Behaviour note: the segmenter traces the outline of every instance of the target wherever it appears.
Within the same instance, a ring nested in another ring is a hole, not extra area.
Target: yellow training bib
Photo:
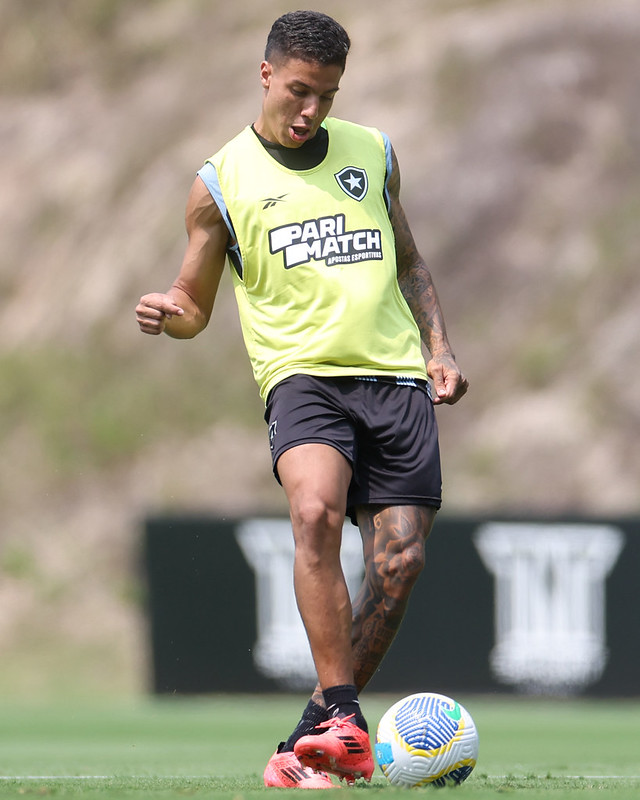
[[[286,377],[300,373],[322,376],[372,376],[379,375],[427,378],[418,329],[398,285],[393,232],[388,214],[385,185],[390,162],[390,144],[379,131],[328,117],[324,124],[328,132],[328,152],[323,162],[309,170],[290,170],[279,163],[268,153],[249,126],[211,158],[199,173],[220,207],[236,244],[228,251],[244,339],[261,395],[265,400],[271,388]]]

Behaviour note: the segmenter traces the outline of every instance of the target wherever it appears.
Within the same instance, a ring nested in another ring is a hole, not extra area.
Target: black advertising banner
[[[416,585],[401,630],[367,690],[396,693],[431,691],[446,693],[495,691],[557,695],[640,696],[640,624],[640,600],[636,574],[640,558],[640,519],[533,519],[455,518],[440,516],[427,544],[425,569]],[[268,518],[224,520],[207,517],[155,517],[146,521],[144,536],[144,567],[147,579],[152,689],[157,693],[308,691],[315,685],[313,664],[295,602],[292,583],[293,543],[289,520]],[[342,565],[350,590],[354,592],[362,579],[363,564],[358,530],[347,522],[343,534]]]

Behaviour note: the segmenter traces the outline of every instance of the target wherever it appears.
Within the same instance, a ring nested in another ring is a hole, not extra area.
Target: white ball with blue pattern
[[[434,693],[417,693],[404,698],[389,708],[380,721],[377,731],[375,752],[378,764],[392,785],[407,787],[420,786],[430,784],[442,786],[448,783],[460,783],[466,779],[475,767],[478,755],[478,733],[472,717],[464,707],[449,697]]]

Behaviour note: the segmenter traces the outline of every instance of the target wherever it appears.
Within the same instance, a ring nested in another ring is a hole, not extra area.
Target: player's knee
[[[383,591],[387,598],[395,598],[402,603],[407,599],[425,564],[424,546],[422,542],[413,542],[405,546],[400,552],[396,553],[389,560],[378,562],[377,567],[378,573],[382,579]]]
[[[297,504],[291,508],[291,517],[296,541],[312,543],[318,540],[321,541],[332,535],[339,535],[342,529],[344,514],[318,498],[314,498]]]
[[[393,581],[399,594],[405,596],[409,594],[422,571],[425,564],[424,544],[420,543],[414,543],[404,548],[394,561],[394,570]]]
[[[294,535],[296,564],[303,564],[306,570],[320,571],[339,562],[343,516],[339,516],[329,507],[321,503],[314,502],[301,505],[291,512],[292,524]]]

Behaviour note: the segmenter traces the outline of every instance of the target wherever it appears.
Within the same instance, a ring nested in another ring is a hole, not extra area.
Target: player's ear
[[[261,83],[264,89],[268,89],[270,87],[271,77],[273,72],[273,68],[271,63],[267,61],[263,61],[260,66],[260,77]]]

